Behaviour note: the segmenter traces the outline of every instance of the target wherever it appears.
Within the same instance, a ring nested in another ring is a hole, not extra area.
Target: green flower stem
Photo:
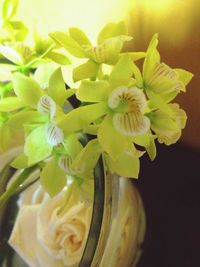
[[[67,205],[70,199],[73,192],[73,191],[76,187],[77,186],[75,182],[73,182],[69,185],[68,186],[68,187],[65,193],[65,195],[64,199],[63,204],[59,210],[58,209],[58,213],[57,215],[61,217],[63,217],[61,216],[65,213]]]
[[[0,207],[5,204],[5,203],[12,195],[16,193],[16,191],[19,187],[22,184],[27,180],[31,173],[32,174],[37,168],[38,170],[38,166],[36,165],[34,166],[33,166],[24,170],[10,186],[0,197]]]

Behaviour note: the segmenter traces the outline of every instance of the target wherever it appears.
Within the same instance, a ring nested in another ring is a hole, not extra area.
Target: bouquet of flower
[[[179,93],[184,92],[193,75],[188,71],[178,68],[172,68],[162,62],[157,47],[159,41],[156,33],[151,40],[146,52],[128,52],[123,50],[124,43],[133,39],[128,33],[124,22],[107,24],[99,33],[96,44],[92,44],[84,32],[77,28],[71,28],[66,32],[53,32],[45,39],[34,32],[34,44],[30,48],[26,42],[28,28],[20,21],[15,21],[14,17],[18,4],[18,0],[5,0],[2,6],[2,12],[0,36],[0,152],[18,146],[24,147],[11,163],[12,167],[20,170],[19,174],[9,188],[0,197],[0,206],[13,195],[17,189],[35,170],[39,170],[39,183],[44,191],[51,197],[59,196],[60,191],[64,194],[64,200],[58,211],[62,216],[71,196],[77,196],[87,202],[92,199],[94,169],[100,156],[102,156],[105,168],[110,172],[128,178],[138,178],[140,166],[140,159],[146,151],[152,161],[156,156],[156,148],[155,141],[169,145],[177,142],[186,123],[186,114],[174,100]],[[74,82],[73,86],[68,85],[68,79],[71,74]],[[142,70],[139,68],[137,62],[143,60]],[[73,67],[72,73],[68,67],[70,63]]]

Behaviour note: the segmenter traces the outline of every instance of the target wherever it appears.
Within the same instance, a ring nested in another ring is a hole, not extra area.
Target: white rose
[[[68,266],[73,267],[77,266],[80,261],[86,242],[90,226],[92,206],[85,206],[82,202],[72,200],[67,210],[61,218],[57,213],[64,196],[63,192],[51,199],[42,189],[40,185],[36,183],[21,194],[19,204],[20,207],[18,216],[9,241],[10,244],[30,267],[61,267]],[[113,214],[110,232],[107,238],[107,243],[99,267],[126,267],[134,265],[141,253],[140,246],[144,238],[145,226],[144,209],[139,195],[131,183],[129,179],[120,178],[119,183],[120,192]]]
[[[91,207],[86,207],[83,203],[78,201],[74,202],[62,216],[58,216],[57,213],[64,196],[64,192],[62,192],[54,198],[49,198],[38,185],[33,185],[24,193],[22,195],[19,202],[20,209],[10,238],[9,243],[30,267],[56,267],[73,266],[79,262],[83,253],[89,230],[91,218]]]

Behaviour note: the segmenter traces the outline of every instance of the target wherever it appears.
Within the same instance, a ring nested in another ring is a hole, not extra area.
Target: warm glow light
[[[173,4],[174,0],[136,0],[135,2],[139,4],[141,4],[147,7],[152,8],[155,10],[155,9],[160,11],[164,10],[163,11],[167,9],[165,8],[168,8]],[[134,3],[134,1],[130,1],[133,3]]]
[[[126,12],[126,8],[129,0],[20,0],[20,6],[18,14],[18,17],[23,19],[29,26],[31,28],[39,28],[40,32],[45,33],[58,30],[63,31],[72,26],[76,26],[80,27],[93,39],[95,39],[96,35],[99,31],[107,22],[113,21],[117,21],[124,19]]]
[[[199,19],[200,1],[194,0],[129,0],[129,21],[132,26],[133,34],[135,31],[138,36],[142,34],[144,38],[149,40],[150,36],[155,32],[158,32],[161,39],[165,39],[166,42],[171,43],[176,43],[183,42],[187,37],[197,20]]]

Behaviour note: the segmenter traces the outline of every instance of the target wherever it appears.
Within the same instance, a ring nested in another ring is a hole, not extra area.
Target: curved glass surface
[[[129,179],[122,178],[106,172],[104,168],[103,160],[101,157],[95,169],[94,190],[94,195],[92,215],[87,241],[84,250],[80,263],[77,263],[76,267],[132,267],[136,265],[141,253],[141,246],[144,238],[145,228],[145,220],[144,211],[141,199],[137,191]],[[18,212],[17,200],[21,192],[31,185],[26,183],[4,206],[0,207],[0,266],[5,267],[28,267],[13,249],[7,244]],[[0,195],[4,192],[9,181],[16,171],[15,169],[9,167],[9,161],[2,163],[0,158]],[[31,183],[35,182],[31,179]]]

